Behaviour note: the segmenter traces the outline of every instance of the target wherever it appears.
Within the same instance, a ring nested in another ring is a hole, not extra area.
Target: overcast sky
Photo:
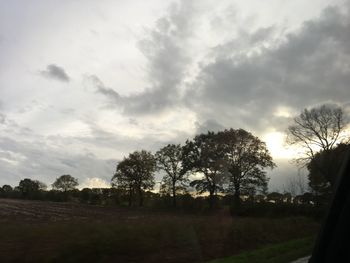
[[[70,174],[78,179],[82,186],[108,186],[118,160],[135,150],[145,149],[154,152],[167,143],[182,143],[197,133],[228,128],[244,128],[266,141],[278,167],[267,174],[271,177],[270,190],[280,189],[298,169],[290,163],[294,152],[283,145],[285,131],[292,118],[304,108],[331,102],[348,108],[350,104],[350,2],[337,0],[289,1],[273,0],[225,1],[203,0],[166,1],[162,0],[134,1],[88,1],[38,1],[0,0],[0,185],[6,184],[17,185],[22,178],[34,178],[50,184],[61,174]]]

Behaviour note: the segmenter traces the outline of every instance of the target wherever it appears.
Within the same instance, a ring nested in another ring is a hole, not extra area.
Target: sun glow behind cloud
[[[274,131],[272,132],[266,133],[262,138],[266,143],[267,147],[269,150],[271,154],[274,159],[293,159],[297,157],[298,155],[298,149],[295,147],[290,146],[286,145],[285,138],[286,140],[286,135],[280,132]]]
[[[79,187],[80,189],[87,188],[109,188],[111,187],[110,183],[102,179],[97,177],[92,177],[94,178],[87,178]]]
[[[275,116],[280,117],[289,118],[293,116],[294,114],[292,110],[287,107],[281,106],[280,108],[279,106],[274,114]]]

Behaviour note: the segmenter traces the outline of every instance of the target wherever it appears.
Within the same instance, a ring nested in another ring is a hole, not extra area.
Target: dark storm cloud
[[[64,68],[61,67],[54,64],[49,64],[51,65],[47,65],[46,70],[41,71],[40,74],[48,78],[58,80],[64,82],[69,82],[70,80],[70,78],[65,71]]]
[[[118,106],[122,105],[125,114],[134,115],[139,115],[152,113],[161,111],[174,105],[179,103],[179,92],[178,87],[182,82],[186,74],[186,70],[191,60],[184,47],[188,38],[191,36],[192,28],[192,21],[194,10],[191,1],[182,1],[178,4],[172,4],[169,9],[167,15],[157,20],[155,28],[147,31],[147,36],[138,43],[139,48],[147,60],[147,73],[149,84],[143,92],[122,97],[122,102],[118,93],[112,89],[108,89],[103,86],[101,82],[95,82],[98,92],[106,96]]]
[[[212,48],[209,54],[211,63],[207,64],[201,61],[199,72],[195,80],[188,86],[184,96],[180,94],[179,87],[185,85],[186,72],[191,61],[187,53],[187,40],[195,26],[190,22],[193,15],[193,6],[184,1],[179,5],[173,5],[167,15],[158,20],[155,29],[148,31],[148,37],[139,42],[139,46],[148,61],[149,88],[142,92],[124,97],[112,89],[106,87],[100,82],[95,83],[98,92],[108,97],[114,106],[118,105],[122,107],[124,114],[137,115],[156,113],[175,106],[184,105],[197,113],[198,124],[213,120],[223,126],[241,127],[254,131],[273,126],[283,130],[291,119],[286,116],[279,116],[275,114],[279,107],[285,107],[293,114],[307,107],[326,102],[347,103],[350,99],[350,44],[350,35],[349,14],[347,8],[330,7],[324,10],[319,18],[305,22],[299,30],[285,35],[274,26],[259,28],[253,31],[240,31],[237,37]]]
[[[287,107],[299,112],[302,108],[329,101],[340,103],[347,103],[350,99],[350,45],[350,33],[349,14],[338,8],[328,7],[319,18],[312,21],[305,22],[298,32],[288,34],[283,41],[268,48],[264,47],[258,52],[252,54],[237,52],[233,49],[218,50],[213,63],[203,66],[200,73],[188,93],[187,105],[193,105],[202,120],[214,119],[220,123],[235,125],[256,130],[262,130],[267,127],[273,126],[282,128],[287,123],[283,117],[273,116],[278,107]],[[258,35],[261,42],[264,35],[268,36],[272,33],[268,29],[266,32],[262,31]],[[228,43],[232,46],[233,40]]]

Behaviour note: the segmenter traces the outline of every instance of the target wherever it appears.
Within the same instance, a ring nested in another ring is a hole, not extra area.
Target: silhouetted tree
[[[2,190],[5,192],[9,192],[13,191],[13,189],[10,185],[6,185],[6,184],[2,186]]]
[[[234,200],[235,206],[240,206],[240,196],[242,191],[251,193],[259,188],[262,192],[266,192],[268,180],[266,173],[263,169],[268,167],[272,169],[275,165],[265,143],[250,133],[242,129],[230,129],[218,133],[219,141],[223,150],[227,170],[229,174],[230,189],[234,194]]]
[[[169,144],[156,152],[155,156],[157,163],[157,168],[165,171],[165,175],[162,181],[162,190],[165,191],[170,190],[172,195],[173,203],[174,208],[176,205],[176,191],[185,189],[183,185],[187,178],[185,173],[182,172],[182,165],[183,153],[182,148],[179,144],[177,145],[173,144]]]
[[[314,195],[311,193],[308,192],[304,193],[302,195],[298,195],[294,198],[293,203],[298,204],[308,204],[306,205],[312,204],[312,203],[314,199]]]
[[[183,148],[183,172],[189,172],[202,174],[203,178],[194,180],[189,185],[196,188],[197,192],[201,194],[207,192],[209,193],[209,199],[210,207],[212,208],[214,204],[214,199],[218,192],[222,191],[225,180],[225,172],[224,153],[219,142],[217,134],[210,132],[206,134],[196,135],[192,141],[187,140],[185,145]]]
[[[156,169],[156,161],[153,155],[147,151],[143,150],[141,151],[137,151],[130,153],[128,157],[123,159],[123,161],[118,164],[116,172],[112,179],[112,184],[118,187],[123,187],[130,192],[130,199],[134,190],[138,193],[139,199],[139,205],[143,207],[143,192],[147,190],[152,190],[155,184],[154,179],[154,173]],[[129,201],[130,206],[132,201]]]
[[[83,188],[80,192],[80,198],[82,202],[86,203],[90,203],[91,196],[92,194],[92,190],[89,188]]]
[[[55,180],[55,181],[52,185],[53,189],[60,190],[64,192],[71,191],[69,190],[74,190],[78,185],[78,179],[75,178],[70,175],[63,175],[61,176]]]
[[[39,191],[42,190],[41,187],[42,186],[46,184],[39,182],[41,181],[34,180],[28,179],[30,178],[25,178],[19,182],[18,189],[23,197],[26,198],[32,198],[36,197]]]
[[[345,130],[346,124],[343,109],[337,106],[338,105],[327,104],[310,109],[304,109],[298,117],[294,118],[294,123],[288,127],[288,133],[287,142],[291,145],[296,145],[304,149],[304,155],[297,159],[296,161],[303,166],[307,165],[315,156],[316,153],[320,151],[327,151],[331,149],[339,143],[343,141],[346,137],[341,133]]]
[[[130,159],[129,158],[125,158],[120,162],[119,162],[116,168],[116,172],[112,178],[112,187],[114,187],[122,191],[126,191],[128,196],[128,205],[131,206],[132,204],[134,194],[136,185],[136,175],[134,162]]]
[[[12,195],[13,189],[10,185],[5,185],[7,184],[3,185],[0,192],[1,192],[3,197],[10,197],[11,193]]]
[[[44,183],[38,180],[35,180],[35,181],[38,185],[39,190],[44,191],[48,190],[47,189],[47,185]]]
[[[317,196],[324,196],[325,199],[329,198],[336,181],[339,173],[342,166],[347,153],[350,151],[350,145],[341,143],[334,148],[333,149],[325,150],[315,154],[313,159],[309,163],[307,166],[309,172],[308,176],[309,180],[309,185],[313,192]]]

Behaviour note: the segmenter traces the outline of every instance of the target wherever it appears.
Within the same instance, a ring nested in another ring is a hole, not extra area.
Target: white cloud
[[[271,174],[278,178],[278,174],[293,172],[285,162],[292,155],[281,146],[282,134],[293,116],[304,107],[328,101],[349,105],[350,62],[348,2],[324,0],[310,1],[299,0],[283,3],[277,0],[267,2],[250,0],[242,2],[202,0],[194,1],[102,1],[71,2],[57,3],[37,0],[30,4],[15,0],[0,3],[0,96],[2,101],[0,109],[1,183],[16,184],[24,175],[49,183],[62,174],[70,173],[82,182],[109,182],[118,160],[132,151],[143,148],[154,151],[168,142],[182,143],[196,132],[226,128],[244,128],[266,140],[275,157],[285,157]],[[46,76],[54,77],[57,81],[41,77],[37,70],[44,71]],[[282,185],[277,179],[272,185]],[[329,5],[342,6],[325,9]]]
[[[80,184],[79,187],[80,189],[87,188],[110,188],[111,186],[112,185],[108,182],[102,179],[97,177],[92,177],[94,178],[89,178],[85,179],[85,181]]]

